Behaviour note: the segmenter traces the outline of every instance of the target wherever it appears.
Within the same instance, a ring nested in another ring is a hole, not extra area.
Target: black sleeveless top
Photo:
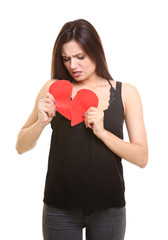
[[[57,112],[51,123],[52,130],[53,130],[52,134],[47,174],[46,179],[44,197],[44,203],[57,208],[76,209],[90,209],[94,210],[99,209],[103,209],[116,207],[117,208],[125,206],[125,202],[124,191],[125,191],[121,158],[114,153],[98,138],[94,134],[91,129],[85,127],[84,122],[82,122],[72,127],[69,120]],[[104,111],[104,127],[115,135],[122,139],[123,139],[123,132],[124,110],[121,95],[121,90],[122,84],[118,81],[116,85],[116,90],[111,86],[111,94],[109,108]]]

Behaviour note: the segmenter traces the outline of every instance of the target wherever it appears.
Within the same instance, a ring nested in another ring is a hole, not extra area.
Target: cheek
[[[87,62],[83,62],[82,66],[83,64],[83,68],[85,68],[90,71],[94,71],[96,68],[96,66],[93,62],[89,61],[85,61]]]
[[[97,67],[93,64],[88,64],[88,68],[89,72],[95,72],[96,68]]]
[[[69,64],[68,63],[64,63],[65,68],[68,70],[69,70]]]

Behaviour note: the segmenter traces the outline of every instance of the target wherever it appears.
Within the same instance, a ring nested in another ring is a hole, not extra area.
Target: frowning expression
[[[62,56],[64,64],[66,68],[70,74],[76,81],[89,80],[92,76],[96,75],[96,65],[92,59],[88,56],[82,48],[76,41],[73,40],[62,45]]]

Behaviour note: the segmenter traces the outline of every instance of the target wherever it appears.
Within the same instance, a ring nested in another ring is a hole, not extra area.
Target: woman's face
[[[76,41],[73,40],[69,42],[62,45],[62,56],[64,64],[66,68],[69,72],[72,77],[77,81],[89,80],[91,77],[96,76],[96,65],[92,60],[84,51],[81,47]]]

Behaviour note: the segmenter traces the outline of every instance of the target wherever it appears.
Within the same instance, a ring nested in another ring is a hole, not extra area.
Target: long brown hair
[[[104,51],[101,40],[97,32],[93,26],[87,21],[83,19],[79,19],[74,21],[68,22],[63,26],[55,42],[52,55],[51,76],[52,79],[60,79],[73,80],[72,76],[69,73],[65,67],[63,61],[61,52],[63,44],[68,42],[72,40],[74,40],[82,47],[85,52],[96,64],[96,72],[98,76],[108,79],[113,79],[110,74],[108,69]]]

